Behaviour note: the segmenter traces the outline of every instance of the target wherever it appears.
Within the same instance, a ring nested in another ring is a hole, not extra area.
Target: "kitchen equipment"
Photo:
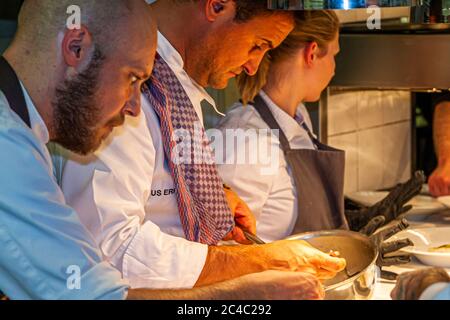
[[[423,263],[427,265],[448,268],[450,268],[450,251],[446,252],[442,252],[430,251],[430,249],[439,247],[440,246],[450,244],[450,227],[432,227],[428,228],[423,228],[409,229],[402,232],[391,238],[393,241],[407,237],[414,243],[414,247],[408,247],[401,250],[403,251],[412,254]]]
[[[303,10],[326,9],[343,9],[345,10],[357,8],[365,8],[370,6],[375,5],[379,7],[389,7],[406,6],[410,6],[415,4],[416,0],[388,0],[390,1],[382,0],[268,0],[268,9],[285,10]]]
[[[246,231],[243,231],[244,234],[247,239],[255,244],[265,244],[266,242],[261,239],[257,236],[250,233]]]
[[[422,216],[432,214],[446,209],[446,206],[433,197],[424,195],[418,195],[406,204],[412,205],[414,207],[406,214],[409,216]],[[348,194],[347,197],[352,200],[366,206],[371,206],[381,200],[388,195],[388,191],[359,191]]]
[[[341,230],[331,230],[329,231],[323,231],[303,233],[289,237],[288,240],[305,240],[313,246],[326,253],[330,253],[330,250],[339,252],[341,257],[346,259],[347,263],[347,268],[336,275],[336,278],[324,281],[325,291],[325,299],[330,300],[363,300],[370,299],[373,293],[375,285],[379,276],[379,268],[375,265],[378,255],[378,249],[368,237],[356,232]]]
[[[450,196],[440,196],[442,197],[438,197],[437,200],[438,201],[448,208],[450,208]]]

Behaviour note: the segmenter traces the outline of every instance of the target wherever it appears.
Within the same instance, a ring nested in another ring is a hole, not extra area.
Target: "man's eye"
[[[131,83],[134,84],[139,81],[138,77],[137,77],[133,75],[131,77]]]

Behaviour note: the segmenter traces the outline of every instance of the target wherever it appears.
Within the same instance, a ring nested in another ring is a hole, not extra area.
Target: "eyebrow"
[[[273,42],[265,38],[261,38],[262,40],[267,42],[270,48],[270,49],[274,49],[274,47]]]

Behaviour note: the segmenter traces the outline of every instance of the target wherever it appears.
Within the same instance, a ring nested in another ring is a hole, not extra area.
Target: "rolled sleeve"
[[[123,262],[123,274],[133,288],[143,288],[147,287],[156,288],[192,288],[196,283],[205,264],[208,251],[208,246],[165,234],[154,224],[147,222],[142,227],[136,234],[125,252]]]
[[[422,294],[420,298],[420,300],[450,300],[450,283],[447,283],[443,282],[441,283],[436,283],[427,288]]]

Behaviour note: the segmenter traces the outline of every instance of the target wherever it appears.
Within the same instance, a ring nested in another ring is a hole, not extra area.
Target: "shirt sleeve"
[[[0,132],[0,175],[2,180],[0,187],[0,289],[12,299],[87,299],[125,299],[128,289],[119,272],[102,259],[101,253],[90,234],[82,225],[75,211],[64,204],[64,198],[58,186],[52,177],[50,157],[44,145],[40,144],[28,129],[19,125],[6,128],[7,124],[3,123]]]
[[[420,300],[450,300],[450,283],[447,283],[443,282],[441,283],[436,283],[427,288],[422,294],[420,298]]]
[[[80,159],[73,156],[66,163],[62,177],[63,190],[69,204],[77,210],[83,222],[93,234],[100,245],[102,253],[114,266],[120,270],[133,288],[190,288],[194,286],[203,269],[208,251],[208,246],[163,233],[146,215],[146,204],[150,195],[155,163],[155,150],[150,132],[147,127],[146,117],[143,113],[139,118],[128,118],[124,126],[115,131],[103,149],[90,159]]]

